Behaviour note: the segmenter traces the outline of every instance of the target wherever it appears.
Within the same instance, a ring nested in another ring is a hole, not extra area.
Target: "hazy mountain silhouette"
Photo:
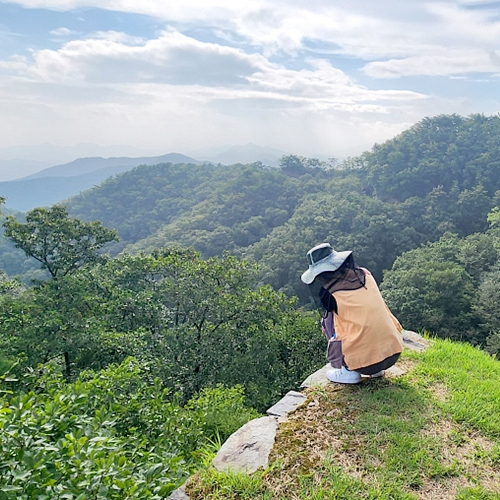
[[[203,163],[185,155],[174,153],[164,155],[151,157],[140,157],[136,158],[122,157],[116,157],[108,158],[96,157],[80,158],[65,164],[49,167],[19,180],[47,177],[65,177],[78,176],[100,170],[105,170],[113,169],[112,174],[128,170],[142,164],[147,164],[149,165],[161,163],[193,163],[198,164]]]
[[[172,153],[160,156],[132,158],[125,157],[109,158],[96,157],[92,158],[81,158],[68,163],[47,168],[21,179],[10,181],[0,182],[0,195],[7,198],[6,206],[11,209],[26,211],[36,207],[52,205],[80,192],[99,184],[107,178],[114,175],[131,169],[139,165],[151,165],[161,163],[187,163],[200,164],[204,163],[184,155]]]

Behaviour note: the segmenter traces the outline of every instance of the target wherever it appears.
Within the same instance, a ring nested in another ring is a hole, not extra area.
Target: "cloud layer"
[[[0,35],[12,49],[0,62],[0,111],[5,119],[0,127],[0,147],[26,143],[51,142],[61,144],[84,142],[109,143],[128,142],[135,146],[166,152],[172,149],[187,151],[215,144],[256,142],[302,154],[336,154],[348,151],[357,152],[392,136],[423,117],[438,113],[497,112],[500,95],[495,89],[500,71],[500,9],[495,3],[450,1],[389,0],[382,5],[366,0],[312,0],[306,3],[293,0],[258,0],[235,2],[223,0],[186,0],[177,3],[155,0],[20,0],[8,4],[0,2],[0,8],[17,9],[20,16],[36,8],[48,29],[35,41],[23,42],[27,35],[7,25],[0,27]],[[149,29],[139,34],[132,16],[140,16]],[[96,23],[100,12],[105,19],[116,19],[116,23]],[[129,24],[120,24],[120,13],[128,15]],[[68,25],[56,24],[63,18]]]

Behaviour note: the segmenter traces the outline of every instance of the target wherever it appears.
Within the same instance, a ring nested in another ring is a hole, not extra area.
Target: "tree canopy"
[[[25,223],[19,222],[12,216],[8,216],[4,223],[5,237],[13,241],[17,247],[23,250],[27,256],[32,257],[40,262],[42,268],[47,270],[52,278],[65,276],[74,272],[84,265],[97,262],[99,258],[97,251],[109,242],[117,240],[116,230],[105,228],[100,221],[86,222],[70,217],[65,207],[56,205],[50,208],[36,208],[27,213]]]
[[[122,242],[110,245],[109,250],[115,254],[124,249],[131,253],[174,245],[196,248],[206,258],[221,255],[225,251],[257,261],[262,269],[260,281],[307,302],[307,294],[298,280],[305,264],[304,255],[308,248],[320,242],[328,241],[339,250],[352,249],[360,264],[369,267],[379,281],[400,253],[439,239],[447,230],[462,237],[488,229],[486,217],[492,208],[500,204],[500,178],[498,172],[500,117],[443,115],[423,120],[398,136],[357,157],[340,162],[327,162],[290,155],[282,158],[280,168],[268,168],[260,164],[242,165],[171,165],[142,166],[109,179],[102,184],[67,201],[68,213],[83,220],[100,220],[105,225],[116,229]]]

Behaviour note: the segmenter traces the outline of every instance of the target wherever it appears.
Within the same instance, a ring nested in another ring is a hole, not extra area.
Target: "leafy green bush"
[[[49,369],[33,375],[33,391],[0,398],[0,500],[15,499],[157,499],[164,498],[174,489],[196,468],[199,454],[194,453],[219,433],[224,435],[254,416],[255,412],[244,407],[244,400],[241,388],[206,390],[183,408],[167,390],[161,388],[157,381],[148,381],[147,373],[134,359],[129,358],[120,365],[97,372],[84,372],[73,384],[66,384],[61,377]]]
[[[244,388],[241,386],[236,386],[232,388],[225,388],[221,384],[214,388],[205,388],[197,395],[189,401],[186,407],[201,415],[203,419],[203,425],[204,435],[217,437],[219,441],[223,441],[248,421],[259,416],[259,413],[255,410],[245,406]]]

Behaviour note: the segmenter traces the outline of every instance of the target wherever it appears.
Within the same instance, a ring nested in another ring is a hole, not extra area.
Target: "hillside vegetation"
[[[352,249],[359,264],[369,268],[379,282],[391,307],[409,329],[421,329],[486,346],[493,353],[498,352],[500,327],[494,308],[494,297],[500,298],[498,223],[498,207],[500,203],[500,117],[444,115],[423,120],[393,139],[339,165],[294,156],[282,157],[280,168],[269,168],[258,164],[225,166],[221,165],[167,164],[137,167],[67,201],[68,213],[83,220],[100,220],[105,226],[116,229],[121,240],[106,247],[110,254],[148,252],[169,246],[192,247],[204,258],[219,256],[225,251],[258,263],[257,283],[269,285],[290,297],[297,296],[301,305],[310,307],[308,290],[300,281],[307,250],[319,242],[328,241],[338,250]],[[26,282],[41,275],[24,256],[7,243],[0,250],[0,261],[8,275],[24,274]]]
[[[386,301],[405,328],[456,341],[436,341],[428,352],[403,359],[412,368],[404,378],[376,381],[336,392],[333,387],[310,393],[312,404],[301,409],[282,436],[271,471],[249,477],[222,477],[207,467],[191,490],[200,498],[286,498],[415,498],[498,499],[498,446],[499,364],[492,355],[500,354],[500,169],[500,117],[452,115],[426,119],[390,141],[340,165],[294,156],[282,157],[280,168],[266,168],[259,164],[223,166],[168,163],[134,168],[60,205],[4,215],[0,281],[0,499],[162,499],[210,460],[212,450],[237,428],[273,404],[324,363],[325,340],[300,275],[306,267],[305,254],[311,246],[327,240],[338,250],[353,249],[358,264],[368,267],[379,280]],[[303,444],[296,435],[302,427],[314,429]],[[455,497],[438,496],[448,488]]]
[[[203,463],[209,450],[303,379],[312,367],[321,366],[323,343],[315,315],[298,310],[293,300],[267,286],[255,286],[255,265],[228,255],[205,260],[192,249],[162,249],[147,255],[109,257],[98,253],[105,243],[115,240],[115,232],[98,222],[84,222],[70,217],[62,206],[34,210],[21,223],[11,216],[5,221],[5,234],[39,264],[50,276],[27,287],[3,274],[0,278],[0,499],[163,499]]]
[[[188,481],[186,490],[192,500],[213,499],[308,500],[312,499],[347,500],[428,500],[498,500],[500,496],[500,421],[498,411],[500,403],[500,365],[498,361],[466,344],[436,340],[425,353],[405,353],[400,364],[406,367],[408,373],[401,377],[367,381],[357,386],[341,387],[335,384],[307,391],[308,401],[279,426],[268,469],[249,475],[217,471],[209,466]]]
[[[444,115],[423,120],[393,139],[333,168],[318,161],[292,156],[282,158],[280,169],[269,169],[257,164],[228,166],[162,165],[139,168],[113,179],[68,201],[69,212],[86,220],[97,219],[118,230],[122,241],[111,248],[115,252],[125,248],[126,252],[148,251],[167,245],[193,246],[206,258],[221,254],[225,250],[259,263],[259,284],[270,284],[274,289],[299,298],[301,305],[309,304],[309,293],[300,281],[307,250],[319,242],[328,241],[338,250],[352,249],[359,265],[368,267],[382,284],[387,301],[407,327],[414,330],[425,329],[437,334],[489,346],[490,352],[498,352],[500,325],[486,296],[500,297],[498,229],[495,218],[487,220],[488,214],[500,204],[500,117]]]
[[[397,255],[428,241],[434,241],[448,230],[463,236],[487,229],[486,216],[498,201],[495,195],[500,188],[499,160],[500,156],[499,136],[500,118],[477,115],[466,118],[453,115],[426,119],[395,138],[354,159],[349,159],[332,170],[319,162],[297,157],[283,157],[281,169],[272,169],[258,165],[208,166],[166,164],[139,168],[111,179],[99,186],[68,201],[69,213],[86,220],[99,219],[106,225],[117,229],[122,241],[120,249],[129,244],[131,250],[153,248],[167,244],[193,245],[205,257],[217,255],[223,250],[242,253],[257,260],[270,271],[274,269],[273,286],[291,293],[297,291],[297,281],[305,251],[316,242],[331,239],[338,247],[354,249],[359,258],[381,278],[383,269],[390,268]],[[275,254],[282,256],[278,261],[270,259]]]

